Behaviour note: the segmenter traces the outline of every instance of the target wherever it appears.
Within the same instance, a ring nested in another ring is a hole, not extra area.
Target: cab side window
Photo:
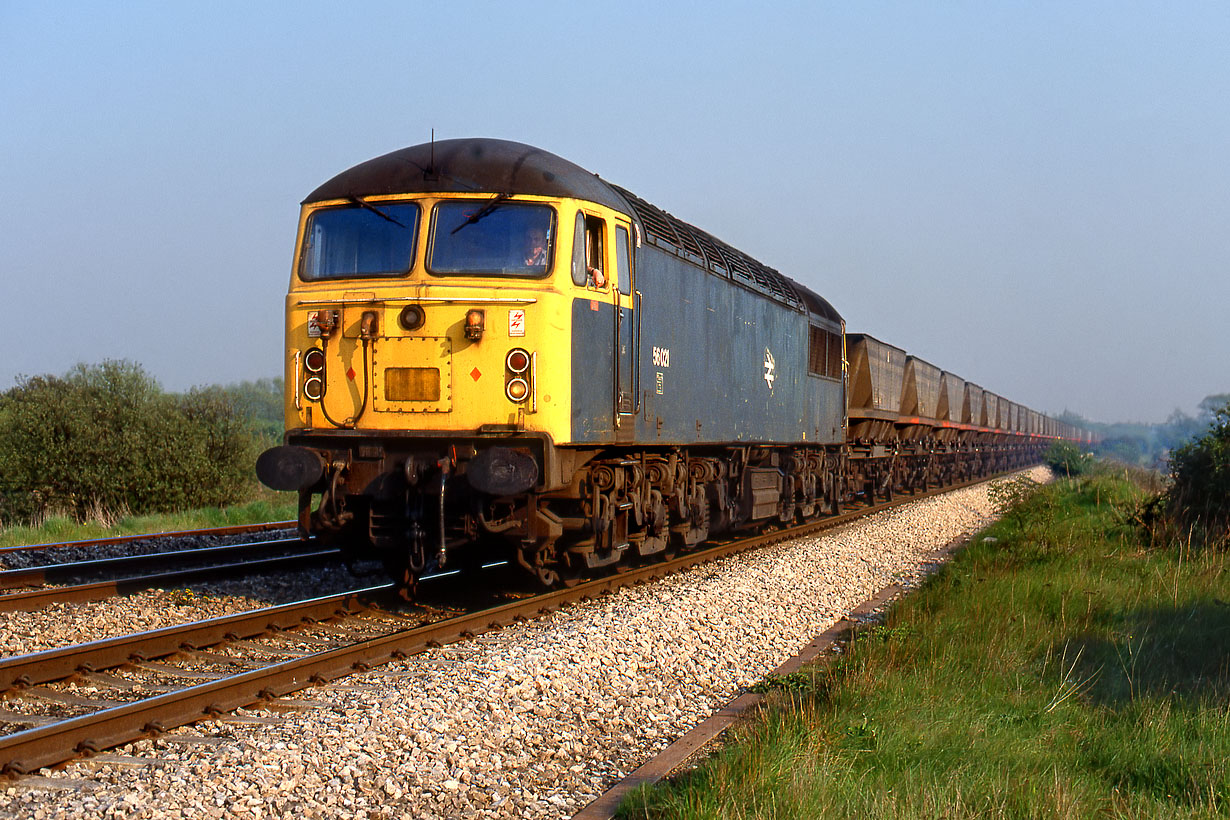
[[[572,266],[572,278],[575,285],[582,286],[592,286],[601,289],[606,287],[607,277],[604,269],[603,242],[604,223],[601,218],[578,213],[575,225],[574,244]]]
[[[572,262],[572,279],[575,285],[582,287],[586,285],[587,279],[585,228],[585,217],[584,213],[578,213],[575,221],[574,244]]]
[[[632,280],[629,245],[629,232],[622,226],[616,226],[616,259],[619,291],[625,295],[631,295],[632,289]]]

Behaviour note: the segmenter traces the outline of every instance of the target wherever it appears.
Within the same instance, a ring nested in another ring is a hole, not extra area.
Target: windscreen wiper
[[[357,196],[349,195],[347,200],[364,208],[371,211],[387,221],[396,224],[404,229],[408,229],[406,225],[381,209],[364,200]]]
[[[499,193],[481,209],[467,218],[466,221],[459,225],[450,232],[450,235],[456,233],[468,225],[476,223],[497,209],[500,202],[510,198],[512,194],[504,193]]]

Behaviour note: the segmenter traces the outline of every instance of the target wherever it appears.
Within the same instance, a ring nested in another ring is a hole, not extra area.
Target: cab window
[[[305,230],[300,272],[301,278],[307,280],[397,276],[407,274],[413,264],[419,221],[419,207],[412,203],[366,202],[362,205],[318,210],[310,216]]]
[[[605,269],[603,251],[603,233],[604,223],[601,218],[578,213],[575,227],[572,269],[572,278],[575,285],[605,289],[608,279]]]
[[[428,254],[428,271],[438,275],[460,275],[542,277],[547,275],[554,252],[555,212],[550,206],[496,200],[457,200],[439,203],[434,210]]]
[[[629,241],[629,234],[627,229],[622,226],[616,226],[616,260],[619,291],[625,295],[630,295],[632,290],[632,278],[630,262]]]
[[[583,287],[587,284],[588,279],[586,261],[585,222],[585,214],[578,212],[574,228],[574,243],[572,261],[572,279],[575,285]]]

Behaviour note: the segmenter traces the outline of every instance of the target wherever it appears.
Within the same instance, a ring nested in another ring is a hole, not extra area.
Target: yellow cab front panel
[[[313,203],[304,207],[299,228],[297,263],[287,301],[286,417],[288,430],[404,431],[466,433],[502,430],[546,434],[558,444],[570,438],[570,313],[575,287],[567,274],[578,203],[527,196],[420,195]]]

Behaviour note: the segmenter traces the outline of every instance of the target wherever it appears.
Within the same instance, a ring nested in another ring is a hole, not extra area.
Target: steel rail
[[[341,551],[337,549],[326,549],[291,555],[189,569],[184,569],[86,584],[44,588],[0,595],[0,612],[19,611],[33,611],[54,603],[76,603],[99,600],[121,595],[127,595],[165,584],[267,570],[293,568],[300,565],[317,563],[338,557]]]
[[[553,610],[566,603],[610,591],[633,581],[631,574],[607,578],[535,597],[358,642],[143,700],[0,737],[0,771],[23,774],[70,759],[84,752],[96,752],[155,733],[286,694],[432,648],[462,640]]]
[[[283,631],[305,624],[364,611],[396,591],[392,583],[334,595],[305,600],[100,640],[0,659],[0,693],[16,687],[25,687],[65,679],[82,672],[97,672],[118,667],[127,663],[154,660],[172,655],[184,649],[203,649],[228,641],[246,639],[272,632]]]
[[[58,542],[0,547],[0,554],[24,551],[53,549],[67,547],[79,547],[102,546],[126,543],[136,541],[183,537],[223,536],[238,535],[284,529],[293,529],[298,525],[295,520],[244,525],[235,525],[189,530],[171,531]]]
[[[102,558],[5,570],[0,570],[0,590],[62,582],[67,580],[112,569],[116,569],[175,566],[196,561],[251,554],[252,556],[273,551],[284,551],[295,546],[307,546],[310,542],[299,537],[258,542],[254,542]]]
[[[22,774],[197,721],[323,683],[437,647],[463,640],[542,614],[548,614],[569,603],[591,599],[629,585],[651,581],[729,555],[838,527],[870,514],[989,480],[990,476],[906,496],[817,521],[734,541],[672,559],[503,605],[364,640],[154,697],[0,737],[0,772]]]

